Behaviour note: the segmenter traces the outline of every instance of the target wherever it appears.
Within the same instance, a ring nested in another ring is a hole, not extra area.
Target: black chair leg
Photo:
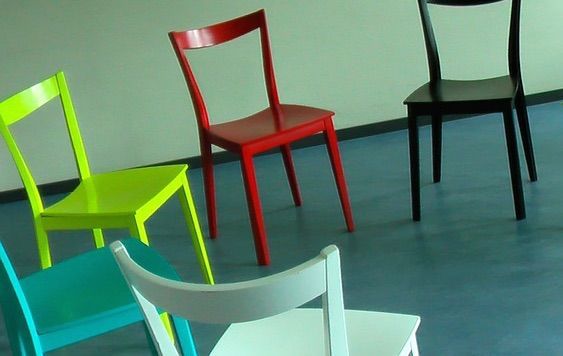
[[[522,186],[520,168],[517,145],[516,144],[516,136],[513,117],[512,108],[506,108],[503,112],[504,125],[509,162],[513,195],[516,218],[518,220],[524,219],[526,215],[525,210],[525,205]]]
[[[517,92],[515,99],[515,104],[521,137],[524,149],[525,157],[528,169],[529,177],[531,181],[537,181],[537,174],[534,155],[532,141],[529,124],[528,114],[523,91],[520,86]]]
[[[434,114],[432,117],[432,146],[433,168],[433,182],[435,183],[440,182],[441,178],[441,167],[442,145],[442,115],[438,114]]]
[[[417,119],[409,110],[408,119],[409,150],[410,162],[411,190],[412,214],[413,221],[420,221],[420,182],[419,159],[419,143]]]

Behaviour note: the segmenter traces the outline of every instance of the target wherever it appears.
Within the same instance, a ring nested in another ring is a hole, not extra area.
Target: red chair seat
[[[330,111],[306,106],[281,104],[277,113],[272,108],[268,108],[250,116],[237,120],[210,126],[208,135],[211,143],[231,151],[240,152],[241,147],[247,145],[260,145],[262,151],[306,137],[324,130],[324,120],[331,119],[334,113]]]

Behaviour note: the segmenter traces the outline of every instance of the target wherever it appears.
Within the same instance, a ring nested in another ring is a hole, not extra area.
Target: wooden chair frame
[[[270,276],[250,281],[209,286],[175,281],[157,276],[144,269],[128,256],[127,249],[117,240],[111,246],[114,255],[142,310],[155,344],[160,348],[159,353],[166,356],[179,355],[166,336],[166,332],[159,318],[156,307],[188,320],[209,323],[242,323],[231,325],[214,349],[212,355],[243,355],[275,354],[275,350],[265,350],[253,342],[240,341],[243,334],[252,334],[277,324],[268,324],[268,317],[274,316],[286,319],[283,323],[289,326],[311,321],[311,315],[322,313],[322,318],[312,319],[322,321],[324,333],[325,355],[342,356],[348,355],[349,349],[347,335],[347,330],[350,326],[345,319],[353,319],[361,324],[356,328],[361,330],[363,321],[370,319],[377,321],[385,320],[389,329],[400,330],[400,335],[396,337],[399,345],[393,345],[397,355],[418,354],[415,334],[420,322],[420,317],[394,314],[344,310],[339,253],[335,245],[324,248],[318,256],[292,269]],[[296,308],[320,296],[322,299],[322,310],[300,309]],[[373,355],[378,346],[371,345],[371,351],[365,354]],[[278,333],[291,333],[287,328],[281,328]],[[281,350],[281,354],[292,354],[294,351]],[[389,335],[382,335],[383,340],[394,339]],[[361,340],[369,345],[371,340]],[[288,338],[288,347],[293,342]]]
[[[254,167],[253,158],[256,154],[276,148],[280,148],[295,206],[300,206],[302,202],[291,154],[290,143],[318,133],[324,136],[348,232],[355,230],[348,193],[333,123],[333,112],[325,110],[298,105],[281,104],[277,89],[264,9],[253,13],[221,23],[194,30],[169,32],[169,36],[184,75],[193,104],[198,126],[204,178],[208,220],[211,239],[218,235],[215,196],[215,189],[211,146],[215,145],[240,155],[244,184],[258,262],[262,264],[270,264],[270,258],[262,210]],[[252,116],[220,124],[211,124],[203,96],[199,87],[185,51],[215,46],[238,38],[253,31],[259,31],[261,44],[263,67],[269,103],[269,107]]]
[[[413,92],[404,102],[407,106],[412,204],[412,216],[415,221],[420,220],[420,183],[418,117],[429,114],[432,118],[432,139],[433,179],[435,183],[441,181],[442,129],[443,116],[451,114],[465,114],[502,113],[503,117],[516,219],[520,220],[526,217],[513,114],[512,110],[516,110],[530,181],[537,181],[537,175],[532,142],[521,74],[519,51],[521,0],[511,0],[511,8],[508,44],[508,61],[509,75],[479,80],[452,80],[442,79],[440,61],[436,42],[428,9],[428,4],[452,6],[472,6],[494,3],[505,0],[417,0],[421,19],[427,55],[430,81]]]
[[[47,232],[54,230],[92,229],[95,245],[98,249],[104,245],[102,229],[111,228],[124,228],[144,243],[149,244],[145,223],[174,193],[178,195],[204,279],[213,284],[213,277],[186,173],[188,165],[174,165],[138,168],[100,174],[92,174],[90,168],[64,72],[58,72],[53,76],[7,99],[0,103],[0,133],[5,140],[16,165],[31,204],[41,265],[42,269],[53,265]],[[78,187],[70,194],[55,204],[45,208],[36,183],[19,147],[10,130],[10,126],[26,118],[37,109],[57,98],[61,101],[62,106],[80,180]]]

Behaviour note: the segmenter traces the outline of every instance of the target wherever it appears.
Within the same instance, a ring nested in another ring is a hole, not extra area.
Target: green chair
[[[148,245],[149,241],[144,223],[174,194],[178,194],[204,278],[209,284],[214,282],[193,200],[186,175],[187,165],[170,165],[131,169],[101,174],[91,174],[88,162],[65,77],[62,71],[53,76],[7,99],[0,103],[0,131],[5,140],[19,172],[31,204],[41,264],[42,268],[51,267],[52,261],[47,232],[53,230],[65,230],[92,229],[96,248],[104,247],[103,229],[112,228],[128,228],[131,235]],[[62,200],[48,207],[44,206],[36,184],[9,127],[57,97],[60,97],[80,179],[78,187]]]
[[[11,349],[13,355],[37,356],[142,321],[143,316],[108,247],[90,251],[61,262],[51,268],[37,272],[19,280],[1,242],[0,244],[0,303]],[[122,241],[135,261],[152,272],[164,277],[179,280],[178,274],[157,252],[134,239],[129,239]],[[196,355],[195,348],[188,321],[172,316],[177,345],[185,356]],[[154,354],[156,350],[151,338],[147,337]]]

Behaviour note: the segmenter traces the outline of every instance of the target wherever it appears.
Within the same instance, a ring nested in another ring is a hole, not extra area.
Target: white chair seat
[[[250,322],[231,324],[212,351],[211,356],[240,356],[265,355],[272,356],[281,355],[288,356],[321,355],[325,355],[324,344],[323,315],[322,309],[314,309],[298,308],[278,315]],[[419,316],[367,311],[345,310],[345,316],[349,350],[351,356],[372,355],[382,356],[409,355],[420,320]]]

